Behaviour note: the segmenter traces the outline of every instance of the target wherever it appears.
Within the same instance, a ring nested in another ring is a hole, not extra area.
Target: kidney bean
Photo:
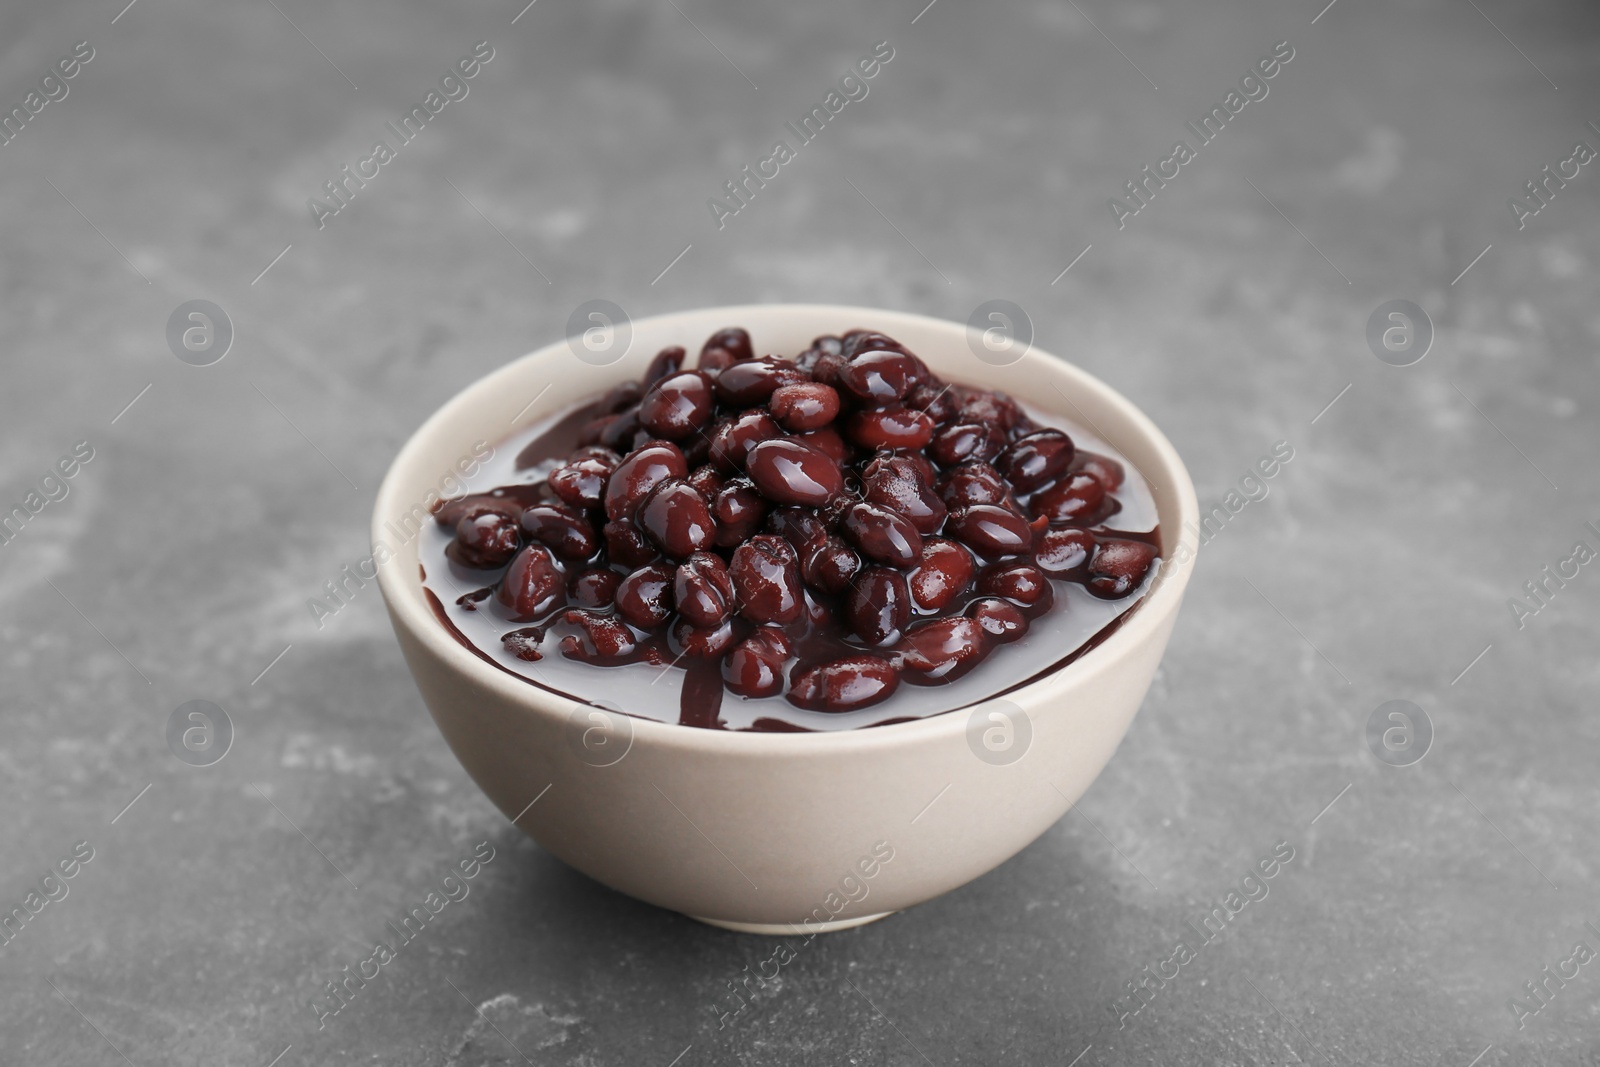
[[[764,534],[755,536],[734,550],[730,569],[734,582],[740,615],[752,623],[786,625],[799,618],[803,605],[797,554],[788,541],[779,536]]]
[[[668,646],[675,656],[683,656],[693,659],[712,659],[722,656],[733,644],[736,636],[731,620],[710,628],[695,627],[686,617],[680,616],[673,621],[668,631]]]
[[[863,570],[844,598],[844,620],[849,629],[870,646],[875,647],[893,643],[899,639],[911,616],[911,600],[904,574],[886,567],[872,566]]]
[[[774,419],[787,430],[800,432],[818,429],[833,422],[840,410],[840,397],[832,386],[812,381],[781,384],[771,395],[769,408]]]
[[[854,356],[838,372],[837,385],[861,401],[874,405],[882,405],[894,402],[904,397],[912,384],[916,373],[916,367],[912,358],[902,351],[884,349],[864,352]]]
[[[498,511],[486,511],[474,516],[461,518],[456,526],[455,539],[449,547],[452,558],[466,566],[481,569],[493,569],[504,565],[513,558],[522,542],[517,521]]]
[[[1033,543],[1033,531],[1024,517],[1011,510],[995,505],[979,504],[953,511],[947,521],[946,532],[981,555],[994,556],[1017,554],[1028,551]]]
[[[583,608],[592,609],[606,609],[613,605],[621,576],[614,571],[601,567],[591,567],[572,575],[568,581],[568,597],[571,602]]]
[[[810,370],[811,375],[814,381],[837,388],[839,384],[839,374],[849,361],[841,354],[837,352],[822,352],[814,362]]]
[[[1013,399],[1003,393],[980,390],[969,390],[963,395],[960,416],[961,421],[995,427],[1002,436],[1010,432],[1022,415],[1020,408]]]
[[[923,412],[931,418],[935,424],[941,426],[950,421],[959,411],[959,401],[952,388],[936,379],[917,385],[907,393],[905,400],[906,406]]]
[[[756,698],[777,695],[784,687],[783,667],[790,653],[789,641],[780,631],[763,628],[734,646],[723,661],[722,675],[728,688],[741,696]]]
[[[602,430],[597,443],[620,453],[627,453],[633,449],[633,441],[641,428],[638,406],[633,406],[615,416]]]
[[[825,454],[836,463],[843,465],[849,460],[852,450],[832,425],[795,435],[794,440]]]
[[[1118,539],[1106,539],[1099,542],[1089,564],[1087,586],[1090,592],[1103,599],[1118,599],[1127,595],[1143,581],[1156,554],[1154,547],[1144,542]]]
[[[981,627],[990,638],[999,643],[1005,643],[1019,639],[1026,634],[1030,624],[1028,618],[1018,606],[1003,599],[989,597],[976,599],[967,606],[966,614]]]
[[[769,501],[780,504],[819,506],[839,495],[843,488],[843,478],[838,465],[831,457],[793,439],[777,439],[760,442],[750,449],[746,463],[746,472],[756,486]]]
[[[593,557],[600,547],[600,542],[591,523],[583,513],[565,504],[549,504],[526,508],[521,515],[521,527],[531,538],[548,546],[560,557],[567,560],[580,561]]]
[[[1074,455],[1074,444],[1069,436],[1057,429],[1044,429],[1020,437],[1007,447],[996,460],[996,469],[1008,479],[1017,492],[1027,493],[1056,480],[1066,471]]]
[[[711,431],[709,460],[724,472],[734,473],[746,468],[748,454],[753,447],[761,442],[781,437],[783,432],[765,411],[748,411],[719,421]]]
[[[738,407],[746,407],[768,401],[778,388],[807,380],[805,373],[792,362],[772,356],[738,362],[722,371],[717,377],[715,388],[717,398],[726,404]]]
[[[844,434],[850,441],[864,448],[875,450],[900,449],[921,449],[929,443],[935,430],[932,418],[924,413],[898,405],[892,405],[887,407],[854,411],[844,420]]]
[[[845,712],[879,703],[893,694],[899,683],[899,674],[885,658],[871,655],[857,655],[792,671],[787,699],[801,708],[827,712]]]
[[[716,528],[716,543],[718,547],[733,548],[745,541],[758,530],[767,511],[767,503],[747,478],[740,477],[728,480],[712,500],[712,513]]]
[[[923,538],[914,525],[903,515],[877,504],[861,501],[853,504],[845,511],[841,524],[842,533],[868,558],[897,567],[910,567],[919,559],[923,545]]]
[[[975,563],[969,550],[956,542],[941,538],[927,538],[918,563],[908,576],[908,589],[916,607],[924,612],[941,611],[965,591],[971,582],[975,571]]]
[[[802,553],[802,576],[807,584],[830,594],[837,595],[849,586],[862,565],[861,557],[840,538],[834,535],[827,535],[820,544],[813,546],[809,553]]]
[[[945,474],[940,484],[941,497],[949,508],[954,509],[980,504],[1010,505],[1011,501],[1010,486],[992,466],[982,462],[963,463],[953,468]]]
[[[583,631],[583,641],[570,635],[562,639],[561,649],[564,656],[589,662],[615,660],[630,654],[635,650],[637,643],[633,632],[620,620],[615,617],[581,610],[567,610],[562,617],[563,621],[576,625]]]
[[[726,565],[720,557],[708,552],[694,552],[676,569],[673,588],[676,610],[696,627],[713,628],[721,625],[730,615],[734,608],[735,593],[733,581]]]
[[[629,380],[612,387],[594,406],[594,410],[603,414],[614,414],[634,405],[640,401],[644,392],[644,386],[638,380]]]
[[[865,500],[903,515],[920,533],[925,535],[937,532],[947,517],[947,506],[934,491],[930,479],[916,461],[907,455],[888,455],[875,458],[865,469]]]
[[[714,499],[724,484],[724,479],[721,473],[709,464],[703,464],[692,469],[685,480],[709,501]]]
[[[605,524],[601,530],[609,561],[627,567],[640,567],[657,559],[659,554],[651,541],[630,521],[613,521]]]
[[[723,348],[713,347],[702,351],[697,362],[697,366],[700,371],[714,378],[737,362],[733,355]]]
[[[572,507],[590,510],[599,508],[602,503],[607,480],[615,469],[617,462],[607,463],[599,458],[585,458],[576,461],[572,461],[551,471],[547,478],[547,483],[558,498]]]
[[[710,336],[703,346],[702,353],[713,348],[723,349],[736,361],[743,361],[753,358],[754,352],[751,340],[747,331],[740,327],[728,327],[717,331]]]
[[[678,373],[682,367],[687,352],[680,346],[670,346],[662,349],[654,356],[648,365],[641,382],[643,388],[647,389],[658,381]]]
[[[828,534],[828,530],[824,522],[813,510],[799,507],[783,507],[772,510],[767,517],[766,527],[769,532],[785,538],[795,549],[803,560],[808,550],[819,545]]]
[[[497,497],[487,494],[474,494],[443,502],[434,513],[435,520],[442,529],[455,530],[462,519],[473,518],[493,512],[499,514],[515,522],[519,518],[522,506],[515,501],[504,497]]]
[[[1077,528],[1046,529],[1040,536],[1035,549],[1035,560],[1038,566],[1049,575],[1059,579],[1078,581],[1086,575],[1088,560],[1095,547],[1095,539],[1088,531]]]
[[[637,569],[621,580],[615,594],[616,611],[624,620],[641,629],[648,630],[658,627],[672,614],[673,604],[672,594],[675,583],[674,569],[659,563]]]
[[[904,353],[905,349],[901,343],[881,332],[858,329],[852,329],[841,336],[841,353],[849,360],[863,353],[875,351],[888,351]]]
[[[715,404],[711,382],[699,371],[687,371],[668,376],[653,384],[645,394],[639,406],[639,420],[642,427],[658,437],[669,440],[681,440],[694,434],[709,421]]]
[[[584,423],[577,434],[576,443],[581,446],[597,445],[608,427],[620,417],[616,414],[604,414],[593,418]]]
[[[544,629],[537,627],[527,627],[513,630],[502,635],[501,642],[506,651],[520,660],[536,662],[544,658],[539,648],[544,636]]]
[[[977,576],[976,591],[985,596],[1001,597],[1025,606],[1048,605],[1052,597],[1052,589],[1049,580],[1039,567],[1024,561],[1006,561],[989,565]]]
[[[1108,493],[1113,493],[1121,487],[1125,479],[1125,472],[1121,463],[1114,459],[1100,454],[1079,450],[1073,463],[1069,469],[1075,473],[1081,471],[1092,475],[1097,478]]]
[[[669,442],[653,442],[630,453],[621,462],[608,480],[603,502],[608,519],[615,520],[631,517],[634,510],[649,491],[659,483],[669,478],[683,478],[687,473],[687,462],[678,446]]]
[[[970,461],[988,461],[996,457],[1005,445],[1004,432],[994,425],[956,421],[942,428],[933,435],[927,450],[930,456],[941,465],[946,467]]]
[[[1098,516],[1105,501],[1105,491],[1102,483],[1093,475],[1085,471],[1067,475],[1064,479],[1046,487],[1035,494],[1029,502],[1029,507],[1033,514],[1052,523],[1090,523]]]
[[[657,484],[638,506],[635,520],[670,559],[682,559],[713,544],[715,534],[714,523],[706,499],[687,482],[676,479],[667,479]]]
[[[973,619],[954,615],[919,624],[908,632],[894,649],[903,668],[916,672],[929,680],[952,680],[986,656],[988,649],[987,635],[983,627]]]
[[[496,598],[507,610],[511,619],[518,622],[531,621],[560,605],[565,597],[565,579],[547,547],[531,543],[522,548],[512,560],[497,589]]]

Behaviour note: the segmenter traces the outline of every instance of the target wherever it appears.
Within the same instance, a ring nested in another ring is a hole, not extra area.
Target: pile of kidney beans
[[[1005,394],[942,381],[915,355],[889,336],[862,330],[818,338],[799,356],[756,355],[743,328],[714,333],[690,370],[681,346],[660,351],[641,380],[617,386],[596,404],[572,451],[543,480],[448,501],[435,512],[438,524],[455,532],[446,554],[463,567],[503,571],[495,582],[457,602],[468,608],[487,601],[502,618],[525,625],[504,635],[505,647],[523,659],[538,659],[548,628],[567,623],[561,654],[600,666],[642,662],[696,666],[702,679],[715,664],[727,689],[746,698],[785,695],[798,708],[845,712],[884,701],[901,683],[935,685],[966,673],[999,644],[1017,640],[1056,599],[1051,580],[1074,583],[1099,598],[1120,599],[1140,586],[1158,553],[1149,541],[1092,532],[1116,512],[1124,471],[1114,459],[1078,450],[1066,432],[1037,425]],[[537,439],[518,458],[519,469],[549,457]]]

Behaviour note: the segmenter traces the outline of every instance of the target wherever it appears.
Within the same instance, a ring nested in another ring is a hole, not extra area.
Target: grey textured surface
[[[95,457],[0,553],[6,728],[0,739],[0,902],[9,910],[80,840],[95,857],[0,953],[0,1062],[236,1065],[315,1064],[1081,1063],[1592,1064],[1600,1061],[1600,965],[1585,966],[1520,1031],[1506,1001],[1581,940],[1598,949],[1595,686],[1600,575],[1587,566],[1520,630],[1506,601],[1600,525],[1596,167],[1586,166],[1520,231],[1506,201],[1580,139],[1600,147],[1600,15],[1582,3],[1457,2],[1174,3],[801,5],[541,0],[516,19],[521,3],[116,2],[13,6],[0,15],[0,102],[10,109],[80,39],[96,56],[1,152],[6,338],[0,496],[8,507],[80,439]],[[478,375],[559,335],[570,310],[596,296],[639,314],[718,303],[794,300],[860,303],[962,318],[992,296],[1026,307],[1041,344],[1100,374],[1144,407],[1174,440],[1211,505],[1280,439],[1295,458],[1204,550],[1164,668],[1127,741],[1078,809],[1002,869],[934,903],[809,945],[729,1028],[711,1007],[773,948],[628,901],[567,870],[509,827],[461,772],[420,706],[372,587],[318,629],[305,602],[364,553],[370,498],[396,446],[438,403]],[[719,233],[704,204],[881,39],[896,56],[829,128]],[[320,1032],[308,1002],[481,840],[498,851],[472,888]],[[482,39],[496,56],[434,122],[319,232],[304,203]],[[1120,232],[1105,203],[1282,39],[1296,57]],[[1270,887],[1120,1031],[1110,1005],[1279,840],[1297,851]],[[1396,297],[1422,304],[1438,330],[1428,357],[1405,369],[1379,363],[1363,339],[1369,313]],[[1362,739],[1369,713],[1390,698],[1419,703],[1437,732],[1428,758],[1405,769],[1381,765]],[[191,698],[220,703],[238,731],[223,762],[190,768],[167,751],[167,716]],[[221,363],[194,369],[167,351],[167,316],[196,297],[222,305],[238,335]]]

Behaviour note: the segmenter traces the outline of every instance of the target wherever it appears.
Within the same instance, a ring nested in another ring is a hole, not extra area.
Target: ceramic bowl
[[[448,401],[405,443],[377,494],[372,536],[391,550],[379,580],[403,654],[438,727],[466,771],[503,813],[553,855],[614,890],[713,924],[743,931],[791,934],[851,927],[937,897],[997,867],[1041,835],[1077,801],[1112,756],[1149,687],[1177,616],[1190,567],[1166,562],[1143,603],[1106,639],[1071,665],[974,707],[878,728],[811,734],[716,731],[613,714],[534,686],[481,660],[447,633],[424,598],[415,537],[406,538],[475,442],[501,438],[641,373],[652,354],[670,344],[696,349],[717,328],[737,324],[749,330],[759,351],[798,353],[817,335],[868,327],[895,336],[944,378],[1007,391],[1037,409],[1094,430],[1140,470],[1152,485],[1168,560],[1194,558],[1197,508],[1193,486],[1177,453],[1148,417],[1103,382],[1035,347],[1024,352],[962,324],[909,314],[848,306],[760,305],[696,310],[633,321],[630,338],[596,318],[592,332],[548,345],[489,374]],[[597,672],[593,700],[605,697],[604,672]]]

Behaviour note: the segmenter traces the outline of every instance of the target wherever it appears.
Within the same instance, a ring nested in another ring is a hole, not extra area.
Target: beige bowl
[[[1152,484],[1168,559],[1193,559],[1197,507],[1191,479],[1170,443],[1139,410],[1096,378],[1035,348],[1006,366],[968,326],[914,315],[845,306],[764,305],[697,310],[635,321],[625,356],[619,338],[602,333],[547,346],[477,381],[445,404],[405,443],[377,495],[372,535],[394,553],[381,568],[380,583],[404,655],[435,721],[462,765],[498,808],[553,855],[620,892],[719,926],[752,932],[789,933],[844,928],[929,900],[994,869],[1041,835],[1081,796],[1114,752],[1148,689],[1176,618],[1190,567],[1166,564],[1147,597],[1120,629],[1069,667],[969,709],[879,728],[814,734],[744,733],[707,730],[612,714],[534,686],[479,659],[443,629],[424,600],[412,527],[475,441],[494,442],[617,382],[638,376],[652,355],[667,344],[695,347],[718,327],[744,325],[761,351],[799,352],[817,335],[862,327],[884,331],[913,349],[941,376],[1007,391],[1033,406],[1094,430],[1140,469]],[[592,699],[605,700],[603,675]]]

